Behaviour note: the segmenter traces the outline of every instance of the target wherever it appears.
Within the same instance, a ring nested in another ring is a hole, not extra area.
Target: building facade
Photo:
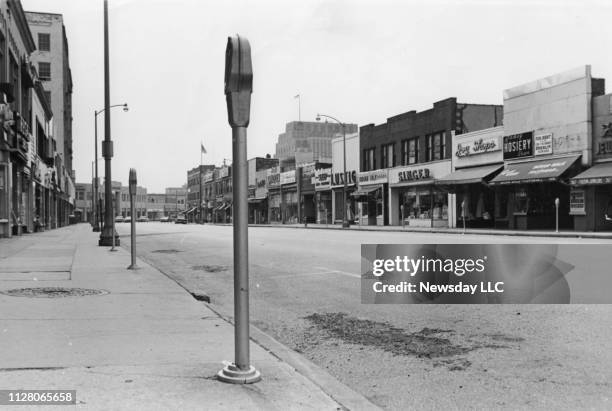
[[[559,217],[558,222],[560,229],[573,229],[575,212],[570,207],[571,191],[568,180],[592,164],[592,96],[605,94],[603,80],[591,78],[590,66],[583,66],[578,68],[524,84],[504,91],[504,123],[503,152],[504,170],[490,181],[496,190],[495,223],[497,227],[523,230],[530,229],[555,229],[557,208]]]
[[[189,221],[203,222],[206,204],[204,204],[204,189],[205,181],[204,181],[206,173],[210,171],[214,171],[215,167],[214,165],[201,165],[191,169],[187,173],[187,190],[186,209],[185,213]],[[200,215],[200,210],[202,211],[202,215]],[[201,189],[203,193],[199,193]]]
[[[388,198],[382,218],[384,224],[429,227],[449,225],[449,193],[435,185],[435,180],[451,173],[452,142],[453,134],[460,134],[501,125],[503,117],[503,106],[458,103],[456,98],[449,98],[434,103],[433,108],[422,112],[410,111],[387,119],[387,122],[379,125],[370,124],[360,127],[360,155],[361,171],[366,172],[388,168]]]
[[[33,37],[20,1],[16,0],[0,0],[0,237],[9,237],[27,232],[49,229],[68,224],[68,217],[74,208],[74,185],[71,179],[66,179],[62,153],[58,149],[53,130],[53,114],[41,81],[45,78],[40,75],[31,60],[38,54],[37,45]]]
[[[278,158],[281,171],[286,171],[291,169],[295,169],[298,165],[316,162],[327,163],[331,163],[332,152],[331,141],[336,134],[344,132],[341,124],[333,122],[309,122],[295,121],[286,124],[285,132],[279,135],[276,147],[276,158]],[[345,132],[348,134],[357,132],[357,124],[346,124]]]
[[[50,103],[53,114],[53,127],[52,134],[55,138],[57,151],[59,155],[56,166],[60,183],[59,216],[62,225],[67,224],[68,216],[72,213],[74,198],[75,174],[73,168],[72,104],[72,95],[73,87],[69,56],[68,42],[62,15],[53,13],[25,12],[26,20],[36,45],[36,52],[31,54],[31,60],[36,68],[43,87],[46,98]]]

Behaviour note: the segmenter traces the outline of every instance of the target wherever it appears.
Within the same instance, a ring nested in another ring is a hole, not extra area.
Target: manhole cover
[[[48,287],[42,287],[38,288],[29,288],[13,289],[4,291],[0,291],[0,293],[10,296],[21,297],[44,298],[58,298],[79,296],[98,295],[108,294],[110,292],[103,290],[75,288]]]
[[[216,265],[200,265],[196,266],[192,266],[192,270],[204,271],[213,273],[218,272],[226,271],[230,268],[226,266]]]
[[[155,250],[151,252],[156,253],[166,253],[164,254],[176,253],[180,252],[180,250],[172,249],[169,249],[165,250]]]

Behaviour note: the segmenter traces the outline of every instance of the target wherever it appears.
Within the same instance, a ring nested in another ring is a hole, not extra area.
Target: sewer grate
[[[11,296],[19,297],[42,298],[52,298],[75,297],[93,295],[102,295],[110,293],[105,290],[86,289],[78,288],[47,287],[39,287],[37,288],[25,288],[0,291],[0,294]]]
[[[180,250],[172,249],[164,249],[160,250],[155,250],[151,252],[154,253],[159,253],[166,254],[177,253],[181,252]]]
[[[192,270],[200,271],[204,271],[212,273],[226,271],[230,268],[229,267],[220,265],[199,265],[195,266],[191,266]]]

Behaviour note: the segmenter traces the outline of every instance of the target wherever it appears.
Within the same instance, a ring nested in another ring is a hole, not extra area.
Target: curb
[[[250,340],[281,361],[293,367],[296,372],[311,382],[347,410],[383,410],[371,402],[364,396],[345,385],[320,367],[278,341],[268,334],[250,324]],[[196,300],[206,302],[205,306],[223,320],[233,325],[232,319],[211,306],[210,299],[207,295],[194,293],[188,289],[162,270],[158,268],[150,261],[143,257],[138,256],[137,258],[181,287]]]
[[[317,365],[313,363],[302,355],[294,351],[281,343],[273,337],[254,326],[250,324],[250,340],[258,345],[281,361],[293,367],[295,371],[309,380],[343,407],[348,410],[383,410],[371,402],[364,396],[348,387]],[[233,321],[218,311],[206,304],[208,308],[222,319],[233,325]]]
[[[554,232],[520,232],[512,231],[508,232],[498,231],[493,232],[489,231],[470,231],[468,230],[464,233],[461,229],[453,230],[432,229],[428,230],[394,229],[369,229],[356,227],[347,229],[329,227],[315,226],[310,226],[306,227],[291,225],[273,224],[275,225],[249,225],[249,227],[275,228],[296,229],[312,229],[325,230],[348,231],[377,232],[400,233],[421,233],[473,235],[513,236],[535,237],[574,238],[580,239],[583,238],[607,240],[612,239],[612,234],[604,234],[600,235],[593,233],[584,232],[576,233],[562,232],[558,233]],[[233,226],[230,224],[210,224],[208,225],[223,226]]]

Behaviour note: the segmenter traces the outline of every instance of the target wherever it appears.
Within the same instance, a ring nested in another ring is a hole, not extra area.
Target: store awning
[[[357,199],[366,199],[372,194],[377,191],[380,187],[379,185],[375,185],[373,186],[367,186],[359,187],[358,190],[354,191],[351,195],[353,197]]]
[[[596,164],[570,180],[570,184],[575,185],[591,185],[608,184],[612,184],[612,162],[602,163]]]
[[[249,197],[248,202],[252,204],[256,203],[260,203],[267,199],[267,197],[256,197],[254,198],[250,198]]]
[[[497,164],[495,165],[489,165],[456,170],[456,171],[441,178],[436,180],[434,184],[443,185],[450,185],[467,184],[480,183],[482,182],[495,173],[503,168],[503,165]]]
[[[195,211],[196,209],[196,207],[194,207],[185,212],[185,214],[189,214]]]
[[[535,183],[557,181],[578,159],[580,155],[563,157],[540,160],[534,160],[525,162],[506,164],[504,170],[493,179],[489,184],[516,184]]]

